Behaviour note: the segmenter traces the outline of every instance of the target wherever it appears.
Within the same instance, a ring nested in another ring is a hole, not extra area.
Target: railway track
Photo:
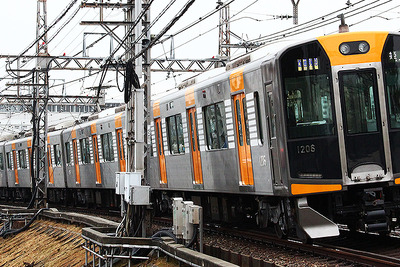
[[[341,236],[337,238],[324,239],[313,244],[305,244],[297,240],[290,240],[280,239],[276,237],[270,232],[262,232],[258,230],[243,230],[238,228],[207,225],[205,228],[204,252],[208,254],[242,266],[268,266],[272,265],[319,266],[400,266],[400,238],[388,236],[371,235],[369,234],[342,232]],[[169,221],[163,218],[157,219],[164,227]]]
[[[286,240],[277,238],[270,232],[255,230],[245,230],[234,227],[223,227],[219,225],[208,225],[205,227],[204,240],[204,251],[205,253],[242,266],[285,266],[289,265],[300,266],[400,266],[400,238],[398,236],[383,236],[359,233],[353,233],[349,231],[342,231],[340,237],[320,240],[311,244],[304,244],[297,240]],[[79,208],[65,208],[64,211],[96,215],[100,217],[118,220],[118,214],[114,211]],[[171,218],[154,218],[153,223],[153,229],[169,227],[173,224]]]

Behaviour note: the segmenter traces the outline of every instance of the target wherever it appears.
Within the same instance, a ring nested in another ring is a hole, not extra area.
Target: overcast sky
[[[304,23],[339,10],[343,10],[318,20],[322,23],[338,14],[355,10],[352,14],[357,13],[356,9],[368,4],[372,4],[360,10],[360,14],[346,18],[346,23],[350,25],[350,31],[380,30],[387,31],[400,31],[400,2],[396,1],[351,0],[352,6],[348,7],[347,0],[300,0],[299,5],[299,24]],[[273,19],[278,15],[292,15],[292,4],[290,0],[236,0],[230,7],[231,22],[231,31],[244,39],[250,40],[273,33],[277,31],[293,27],[293,19]],[[2,1],[0,12],[1,31],[0,54],[20,54],[36,37],[36,20],[37,0],[14,0],[12,1]],[[187,31],[175,37],[174,42],[176,49],[174,58],[183,59],[199,59],[217,56],[218,52],[218,13]],[[78,23],[83,20],[90,21],[99,19],[99,9],[85,8],[79,11],[76,16],[57,36],[49,45],[49,52],[52,56],[65,54],[71,56],[82,50],[82,42],[84,33],[101,33],[105,31],[99,26],[82,26]],[[216,8],[216,1],[204,0],[197,0],[184,16],[167,34],[172,34]],[[177,73],[168,75],[176,77],[167,79],[167,73],[155,73],[152,75],[153,91],[158,92],[169,90],[189,76]],[[71,0],[47,0],[48,26],[64,11]],[[95,77],[75,82],[66,86],[67,94],[89,94],[85,88],[98,85],[99,77]],[[151,30],[151,34],[157,34],[174,16],[187,1],[177,0],[172,7],[155,25]],[[338,31],[339,19],[334,23],[303,34],[289,37],[300,40],[332,33]],[[53,84],[78,78],[88,74],[80,71],[72,72],[51,71],[50,74]],[[109,40],[108,38],[89,51],[89,56],[97,56],[106,57],[109,52]],[[170,41],[166,41],[163,45],[159,45],[152,50],[152,58],[158,57],[165,58],[165,51],[169,58]],[[105,20],[123,20],[123,9],[105,10]],[[169,1],[155,0],[151,10],[151,16],[153,20]],[[61,25],[73,12],[78,6],[78,2],[49,35],[52,36]],[[111,89],[106,96],[122,100],[122,94],[115,89]],[[6,77],[5,66],[5,60],[0,60],[0,77]],[[110,84],[115,84],[115,72],[110,72],[105,81]],[[243,53],[244,49],[232,49],[231,53],[233,57],[238,56]],[[0,82],[0,91],[4,90],[6,79]],[[51,93],[61,93],[61,87],[55,87]],[[95,40],[96,36],[89,36],[87,43]],[[32,55],[36,51],[32,48],[27,54]],[[118,33],[122,39],[124,33],[122,29]],[[232,43],[240,42],[234,38],[231,38]],[[120,84],[124,81],[120,76]],[[120,2],[115,0],[109,3]]]

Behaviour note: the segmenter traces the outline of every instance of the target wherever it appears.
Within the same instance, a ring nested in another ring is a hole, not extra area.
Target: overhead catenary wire
[[[47,45],[63,30],[72,20],[76,16],[78,12],[78,11],[82,8],[78,7],[56,32],[51,36],[46,45]],[[9,74],[9,75],[14,77],[15,78],[20,78],[20,79],[30,75],[32,71],[27,74],[22,76],[14,73]],[[102,39],[108,35],[106,35],[101,37],[87,47],[91,47]],[[65,15],[60,15],[58,20],[57,18],[53,24],[54,24],[59,22],[64,16]],[[72,6],[71,3],[65,10],[62,14],[63,14],[69,11]],[[29,63],[34,57],[30,58],[28,58],[26,62],[22,65],[22,67]],[[82,49],[81,51],[72,56],[77,56],[78,54],[82,52]],[[66,36],[70,35],[69,34],[73,29],[73,27],[68,34],[67,32]],[[10,65],[11,64],[8,60],[7,64]],[[47,33],[50,29],[50,26],[47,31]],[[112,30],[113,32],[117,27]],[[6,71],[10,72],[10,69]],[[84,16],[88,13],[86,12]],[[117,5],[117,3],[113,5]],[[61,40],[64,40],[65,36],[64,38]],[[13,62],[16,60],[15,58]],[[9,87],[5,88],[8,89]],[[37,40],[41,38],[36,39]]]
[[[135,73],[131,73],[133,72],[133,68],[131,68],[132,63],[128,64],[127,63],[126,69],[125,82],[124,89],[120,89],[118,81],[118,77],[119,69],[118,71],[119,64],[117,61],[116,70],[116,79],[117,87],[120,92],[124,92],[125,89],[124,100],[126,104],[127,102],[127,98],[130,97],[130,93],[126,90],[128,86],[130,89],[130,85],[134,84],[135,88],[139,88],[140,84],[137,76]],[[175,2],[177,0],[173,0],[169,2],[169,3],[158,15],[149,26],[147,30],[151,29],[153,26],[165,13]],[[136,43],[144,36],[145,32],[143,32],[140,36],[136,38],[136,40],[131,44],[133,45]],[[127,81],[129,81],[129,84],[127,84]],[[129,69],[128,71],[128,67],[129,65]]]
[[[131,65],[133,60],[140,56],[146,51],[152,47],[154,43],[162,37],[165,33],[167,31],[175,24],[194,2],[194,0],[186,3],[186,4],[181,10],[167,26],[152,40],[151,39],[149,45],[137,54],[134,58],[129,60],[127,64],[127,67]],[[133,69],[129,68],[126,72],[125,82],[129,83],[128,85],[125,83],[125,91],[124,100],[126,104],[130,95],[130,85],[134,85],[135,89],[140,87],[139,81],[136,74]],[[153,21],[145,31],[143,31],[141,35],[136,38],[132,44],[132,48],[125,51],[121,57],[131,52],[134,46],[154,25],[165,13],[172,5],[176,1],[173,0],[165,7]],[[106,73],[108,69],[108,64],[105,68],[105,72],[104,70],[99,84],[97,95],[97,99],[99,97],[100,89],[105,77],[105,73]],[[122,41],[120,45],[117,49],[116,48],[113,52],[107,60],[107,61],[119,50],[122,45]],[[127,39],[128,35],[125,36],[123,43]],[[134,29],[132,27],[130,31]],[[127,78],[128,74],[130,76]]]
[[[276,40],[275,37],[286,37],[313,30],[317,28],[320,28],[325,26],[336,22],[337,18],[335,15],[350,8],[350,7],[345,7],[329,13],[323,16],[321,16],[315,19],[310,20],[306,22],[283,30],[257,38],[249,40],[248,42],[262,42],[270,40]],[[376,0],[356,8],[348,11],[343,14],[347,17],[355,16],[350,13],[358,12],[357,11],[361,10],[360,12],[355,14],[360,14],[371,9],[377,6],[371,8],[370,6],[381,1],[382,0]],[[351,5],[352,7],[357,5],[367,0],[362,0],[358,2]],[[390,2],[392,0],[388,0],[382,4]],[[331,16],[331,18],[327,18]],[[378,5],[379,6],[383,4]]]
[[[301,27],[302,31],[297,34],[303,33],[312,30],[314,30],[320,27],[323,27],[330,24],[335,23],[337,19],[336,16],[332,18],[326,20],[325,18],[336,14],[340,12],[349,8],[350,7],[345,7],[347,8],[342,8],[327,14],[318,18],[296,26],[289,29],[291,29]],[[390,2],[390,1],[383,2],[378,4],[379,0],[378,1],[374,1],[370,3],[366,3],[366,4],[353,10],[351,10],[346,13],[350,17],[355,16],[361,14],[365,12],[386,4]],[[285,37],[292,36],[296,34],[290,34],[292,35],[286,35],[275,38],[270,40],[269,43],[277,41]],[[176,49],[182,46],[206,33],[202,33],[190,40],[179,46],[174,48]],[[363,0],[349,6],[352,7],[366,1]],[[323,20],[328,23],[321,24],[321,23],[316,21]],[[169,52],[165,52],[158,57],[165,56]],[[315,24],[308,25],[308,28],[303,26],[307,24],[312,23],[311,22]],[[216,28],[214,26],[212,29],[206,32],[207,33]],[[173,88],[166,90],[167,92],[175,89]],[[374,3],[378,3],[377,5],[371,7]]]
[[[66,8],[54,21],[50,26],[48,26],[46,30],[37,38],[26,48],[11,62],[14,62],[21,57],[30,49],[42,38],[59,22],[62,20],[62,19],[69,11],[77,1],[78,0],[72,0]]]
[[[87,27],[85,27],[77,34],[74,35],[78,37],[72,38],[71,42],[62,50],[67,50],[67,48],[70,48],[75,39],[79,38],[80,35],[84,32]],[[100,41],[108,35],[104,35],[100,37],[87,47],[88,48],[92,47],[92,46]],[[79,46],[82,44],[78,44],[73,48],[71,49],[71,53]],[[109,34],[114,32],[118,27],[117,25],[115,28],[109,31]],[[73,55],[73,56],[77,56],[78,54],[82,53],[83,49],[78,52],[74,54]],[[99,26],[97,26],[90,32],[93,33],[94,33]],[[118,2],[115,3],[115,4],[110,7],[113,8],[118,5]],[[81,19],[82,20],[84,16],[88,15],[86,14],[90,12],[89,8],[88,10],[85,14]],[[106,19],[112,14],[108,14],[105,18]],[[70,32],[74,31],[73,30],[73,28],[71,28]],[[96,14],[93,19],[97,16]],[[65,39],[63,38],[60,42]],[[66,34],[65,38],[67,36]]]
[[[205,15],[200,17],[200,18],[186,26],[180,30],[159,41],[154,44],[158,44],[166,41],[172,37],[180,34],[191,28],[201,22],[208,18],[217,12],[224,8],[228,5],[235,1],[236,0],[229,0],[217,8],[213,10]]]
[[[175,16],[159,33],[159,34],[154,37],[155,38],[151,40],[147,47],[143,49],[132,58],[131,60],[134,60],[139,57],[145,52],[149,49],[173,26],[187,11],[190,7],[196,0],[189,0],[184,6]],[[231,0],[233,1],[235,0]]]
[[[362,2],[366,1],[364,0],[357,3],[352,5],[355,5],[361,2]],[[305,32],[305,31],[306,30],[302,31]],[[80,79],[82,79],[81,77]]]
[[[120,49],[132,33],[134,29],[135,28],[146,13],[150,7],[154,0],[150,0],[150,1],[141,12],[135,20],[133,24],[127,32],[122,40],[118,45],[110,54],[105,61],[105,66],[102,72],[98,88],[97,97],[97,102],[98,100],[102,84],[103,83],[111,60],[114,56],[116,52]]]
[[[355,23],[349,25],[349,27],[354,26],[358,24],[362,23],[368,20],[372,19],[388,12],[392,10],[400,7],[400,5],[396,5],[395,7],[388,8],[388,9],[377,14],[373,16],[371,16],[365,19]]]
[[[318,25],[313,25],[312,28],[304,29],[296,31],[293,31],[287,34],[284,35],[286,36],[279,36],[273,37],[263,42],[267,42],[265,43],[278,40],[284,38],[297,35],[303,33],[323,27],[336,22],[336,18],[333,18],[331,19],[325,23]],[[347,12],[347,18],[355,16],[359,14],[361,14],[367,10],[362,10],[357,13],[353,14],[348,14]],[[390,0],[389,0],[385,2],[377,5],[375,7],[377,7],[388,3],[392,1]],[[370,10],[374,7],[367,9]]]
[[[6,70],[9,75],[15,78],[21,78],[19,79],[25,78],[30,75],[33,71],[32,71],[25,75],[18,75],[11,71],[11,64],[13,63],[20,58],[40,40],[44,36],[56,25],[62,20],[69,11],[75,4],[78,0],[72,0],[61,13],[51,24],[51,25],[47,27],[45,31],[38,37],[26,48],[15,58],[12,60],[7,62],[6,66]],[[74,17],[79,10],[79,6],[78,8],[73,14],[70,18],[69,21]],[[60,31],[59,31],[54,35],[49,39],[53,40],[54,38]],[[24,66],[29,63],[30,59],[29,59],[25,62],[23,66]],[[64,24],[61,28],[61,29],[65,27],[65,22]],[[48,45],[49,41],[44,45]],[[7,64],[9,67],[9,69],[7,69]]]
[[[334,11],[327,14],[306,22],[287,29],[282,30],[271,34],[266,36],[271,36],[267,43],[284,38],[316,29],[336,22],[337,19],[336,16],[328,19],[325,18],[336,14],[349,8],[350,7],[346,7]],[[175,49],[181,48],[181,47],[206,34],[219,27],[218,25],[202,33],[201,33],[193,38],[178,46],[175,46]],[[376,0],[372,2],[345,13],[346,15],[359,10],[367,7],[371,5],[380,1],[381,0]],[[254,42],[263,42],[262,38],[265,37],[259,37],[259,38],[246,41],[250,43]],[[351,6],[355,6],[367,0],[362,0],[358,2],[351,5]],[[374,7],[373,8],[390,2],[390,0]],[[170,51],[168,51],[163,54],[157,57],[158,58],[163,56]],[[241,11],[231,17],[231,18],[235,16],[245,9],[242,9]],[[356,14],[360,14],[366,10],[364,10]],[[321,24],[322,19],[325,23]],[[286,31],[293,30],[290,32]],[[257,50],[256,48],[252,51]]]

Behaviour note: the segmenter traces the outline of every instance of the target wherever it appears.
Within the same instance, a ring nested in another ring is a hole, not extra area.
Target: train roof
[[[222,81],[228,81],[231,73],[236,69],[241,67],[245,67],[244,73],[252,71],[259,68],[263,62],[267,61],[275,57],[281,51],[283,51],[292,46],[298,43],[302,43],[297,40],[285,40],[283,41],[277,41],[243,56],[234,59],[225,66],[213,69],[202,73],[192,78],[187,79],[183,84],[188,84],[186,85],[180,85],[180,90],[152,100],[153,104],[156,101],[160,100],[160,102],[167,102],[180,97],[184,96],[186,89],[194,87],[195,91]]]
[[[4,134],[6,135],[1,135],[0,138],[0,143],[6,143],[8,141],[16,138],[16,135],[14,134]]]
[[[15,138],[7,140],[3,143],[6,145],[9,145],[13,143],[19,143],[28,142],[26,141],[30,139],[33,137],[23,137],[19,138]]]
[[[241,67],[245,67],[243,73],[247,73],[259,68],[264,62],[282,55],[287,49],[303,44],[322,39],[337,38],[344,35],[377,34],[379,33],[400,34],[396,32],[389,32],[378,31],[374,32],[356,32],[340,33],[305,39],[299,40],[301,39],[282,40],[271,43],[262,48],[258,49],[251,53],[235,59],[228,63],[226,67],[217,68],[203,73],[191,79],[186,80],[183,84],[184,84],[180,90],[164,96],[156,98],[151,102],[153,103],[159,100],[161,104],[184,96],[185,92],[190,88],[192,88],[196,91],[219,82],[228,81],[231,73],[232,73],[237,69]],[[240,63],[235,65],[235,61]]]

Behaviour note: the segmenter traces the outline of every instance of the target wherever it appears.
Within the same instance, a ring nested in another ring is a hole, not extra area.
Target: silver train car
[[[48,165],[46,171],[48,175],[47,186],[49,203],[64,203],[70,205],[98,205],[110,207],[117,207],[119,202],[115,195],[115,172],[126,171],[124,139],[124,118],[121,107],[91,116],[88,120],[81,123],[71,123],[50,128],[48,132],[46,149]],[[4,200],[17,200],[28,201],[32,196],[31,160],[32,148],[32,137],[14,138],[12,140],[0,142],[0,198]]]
[[[347,225],[351,230],[387,233],[399,226],[400,218],[400,72],[400,34],[386,32],[355,32],[325,36],[279,48],[254,60],[251,55],[182,84],[181,90],[153,102],[148,135],[150,150],[147,183],[152,187],[152,201],[156,213],[171,212],[171,198],[180,196],[204,207],[204,218],[210,221],[234,222],[251,221],[262,227],[273,226],[280,237],[297,236],[304,240],[339,235],[339,224]],[[119,206],[114,190],[115,172],[125,170],[124,113],[115,109],[115,113],[105,116],[101,114],[91,116],[87,121],[67,128],[48,131],[47,154],[49,163],[48,202],[62,202],[79,205],[92,205]],[[1,141],[0,146],[0,198],[5,199],[29,199],[31,186],[30,159],[31,138]]]
[[[352,230],[386,233],[399,226],[400,142],[400,34],[384,32],[355,32],[325,36],[281,48],[254,61],[249,57],[230,63],[219,73],[187,81],[180,91],[154,101],[152,123],[152,149],[150,182],[158,212],[166,212],[172,197],[181,196],[207,208],[205,218],[228,222],[250,219],[262,226],[274,225],[278,236],[296,236],[305,239],[339,235],[338,224],[345,224]]]

